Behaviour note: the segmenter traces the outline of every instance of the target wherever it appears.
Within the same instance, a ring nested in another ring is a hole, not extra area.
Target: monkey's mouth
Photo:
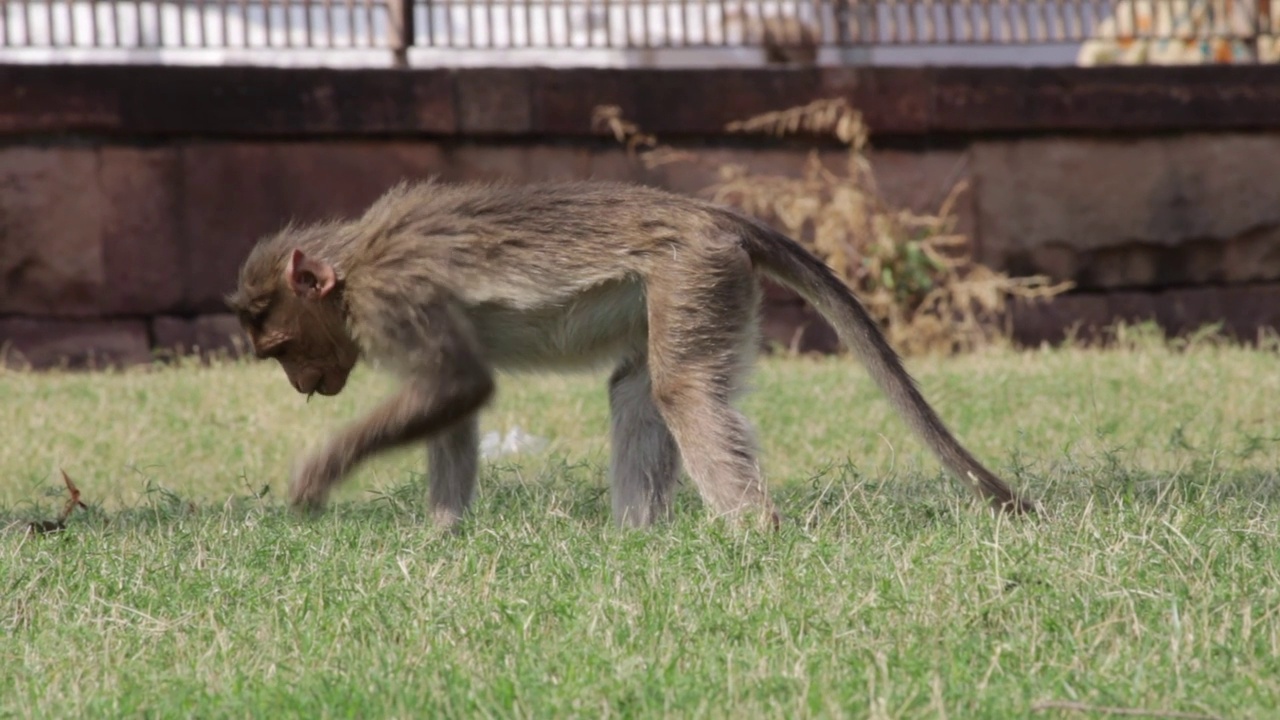
[[[337,395],[344,389],[349,373],[334,371],[322,373],[311,385],[296,385],[297,391],[305,396],[308,403],[314,394],[329,397]]]
[[[316,386],[312,388],[309,394],[317,393],[323,396],[329,397],[337,395],[344,389],[348,376],[346,372],[339,372],[335,371],[324,375]]]
[[[340,386],[336,388],[330,387],[326,387],[322,384],[305,391],[306,398],[306,402],[309,402],[312,397],[317,394],[327,397],[331,397],[337,395],[341,392],[342,387]]]

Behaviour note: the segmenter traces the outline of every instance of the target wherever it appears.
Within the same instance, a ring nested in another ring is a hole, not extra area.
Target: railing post
[[[836,36],[835,41],[837,46],[843,50],[851,45],[851,37],[849,25],[851,21],[851,13],[849,5],[849,0],[833,0],[833,12],[836,25]]]
[[[387,0],[390,25],[390,41],[395,67],[408,67],[407,52],[414,44],[414,0]]]

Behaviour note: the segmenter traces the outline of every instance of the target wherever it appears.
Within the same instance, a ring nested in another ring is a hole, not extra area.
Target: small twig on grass
[[[65,523],[70,514],[78,507],[89,509],[80,499],[80,491],[64,470],[60,469],[65,484],[68,490],[69,496],[61,512],[55,520],[33,521],[28,524],[28,532],[33,535],[55,532],[65,529]]]
[[[1198,713],[1175,711],[1150,710],[1141,708],[1130,708],[1099,706],[1079,702],[1055,700],[1049,700],[1033,704],[1031,709],[1034,713],[1054,709],[1083,712],[1094,712],[1107,714],[1167,718],[1175,718],[1189,720],[1220,720],[1218,716]]]

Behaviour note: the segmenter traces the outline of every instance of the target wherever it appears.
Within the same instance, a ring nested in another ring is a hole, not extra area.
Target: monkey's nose
[[[324,396],[333,396],[338,394],[342,390],[343,383],[336,379],[331,381],[327,379],[323,379],[315,386],[315,391]]]

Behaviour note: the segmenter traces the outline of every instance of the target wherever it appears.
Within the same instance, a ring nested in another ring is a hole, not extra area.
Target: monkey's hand
[[[289,490],[289,503],[295,510],[311,515],[325,507],[330,490],[342,477],[344,468],[339,455],[327,449],[307,457],[295,468]]]

